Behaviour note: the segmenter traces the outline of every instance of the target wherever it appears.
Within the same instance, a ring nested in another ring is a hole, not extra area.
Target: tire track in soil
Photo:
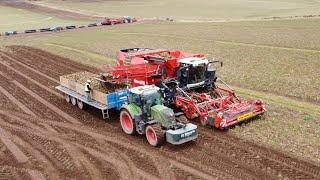
[[[9,150],[14,156],[16,160],[20,163],[24,163],[28,161],[28,157],[22,152],[18,146],[16,146],[14,142],[13,143],[9,135],[4,129],[0,127],[0,139],[2,142]]]
[[[30,57],[34,57],[35,56],[39,58],[43,59],[47,61],[49,60],[50,62],[51,63],[64,69],[62,70],[64,71],[68,71],[70,74],[70,70],[74,72],[81,71],[97,72],[95,71],[98,69],[91,67],[89,67],[79,63],[66,58],[63,58],[54,54],[38,49],[35,52],[35,49],[27,46],[10,46],[6,48],[8,48],[12,51],[14,52],[17,51],[23,52],[24,56]],[[50,59],[47,58],[49,54],[50,58]]]
[[[53,112],[47,109],[44,105],[37,101],[35,101],[33,97],[26,94],[24,91],[20,90],[20,88],[16,87],[13,83],[9,82],[5,82],[1,77],[0,79],[0,84],[6,91],[10,92],[12,96],[14,96],[17,100],[18,98],[20,102],[30,109],[34,109],[36,110],[32,112],[34,113],[38,116],[42,118],[52,119],[56,121],[65,121],[60,116]]]
[[[0,93],[4,94],[10,101],[16,105],[23,111],[27,114],[31,115],[32,116],[36,117],[36,115],[29,109],[23,104],[10,94],[10,93],[0,86]]]
[[[58,145],[53,143],[58,143],[58,142],[62,144],[64,148],[70,145],[63,143],[61,143],[61,140],[56,138],[51,134],[45,132],[47,131],[42,131],[42,133],[46,133],[42,135],[33,131],[27,131],[22,127],[15,127],[11,125],[6,125],[12,127],[10,128],[15,128],[19,130],[36,142],[36,143],[32,145],[36,146],[40,144],[44,146],[46,150],[57,157],[58,162],[59,160],[63,160],[62,164],[66,165],[67,166],[67,167],[63,169],[70,169],[69,162],[70,161],[67,161],[67,165],[64,161],[69,159],[71,158],[66,159],[65,157],[59,158],[60,156],[56,150],[52,148],[54,147],[58,147]],[[117,157],[117,154],[113,153],[111,156],[106,154],[104,154],[104,160],[111,160],[105,157],[108,156],[110,157],[113,164],[117,165],[117,163],[122,162],[118,160],[120,159],[113,159],[113,157]],[[98,152],[92,149],[85,149],[87,150],[100,158],[101,158],[102,155]],[[75,154],[75,156],[81,159],[82,159],[83,155],[78,154],[76,150],[74,148],[71,152]],[[144,178],[151,177],[153,176],[142,172],[140,174],[144,175]],[[98,177],[94,173],[92,177]],[[48,146],[53,144],[53,146],[52,147],[48,147]],[[49,157],[50,158],[52,162],[53,161],[55,160]],[[28,126],[30,126],[34,128],[32,124]],[[46,137],[50,137],[49,139],[45,139]],[[85,147],[86,146],[80,145],[77,146],[81,146]],[[20,132],[16,132],[17,135]],[[111,151],[108,151],[109,155]],[[4,124],[2,123],[0,122],[0,124]],[[123,162],[124,166],[125,162]],[[140,178],[136,178],[134,179],[138,179]],[[58,165],[55,166],[59,167]],[[19,120],[22,121],[22,119]],[[34,133],[29,133],[32,132]],[[52,143],[47,143],[50,142]],[[70,151],[69,154],[70,156]]]
[[[231,156],[236,162],[243,161],[251,168],[258,168],[266,174],[272,174],[276,177],[280,175],[289,178],[299,179],[304,178],[320,178],[319,173],[320,175],[319,167],[314,165],[311,163],[307,163],[303,161],[289,157],[290,156],[285,157],[285,155],[278,152],[271,151],[260,146],[258,146],[250,142],[243,141],[231,135],[225,133],[217,132],[214,134],[205,130],[208,128],[202,127],[201,128],[206,136],[201,139],[203,143],[207,143],[206,149],[217,149],[217,147],[223,147],[224,145],[228,145],[229,149],[224,148],[214,152],[222,152],[222,150],[225,155],[227,149],[230,152],[226,154],[232,153]],[[214,142],[214,144],[210,144],[207,142]],[[291,162],[288,162],[288,158],[290,158]],[[221,146],[217,146],[218,143]]]
[[[36,70],[40,73],[39,74],[45,75],[49,73],[55,75],[52,77],[58,77],[62,75],[64,73],[59,72],[58,67],[57,70],[55,70],[53,65],[49,63],[45,64],[42,63],[44,62],[39,59],[36,59],[32,57],[27,58],[22,55],[18,54],[10,54],[6,52],[2,52],[2,55],[6,58],[10,59],[13,62],[22,66],[31,70],[31,69]],[[34,61],[40,62],[38,63],[34,63]],[[11,58],[8,58],[9,57]]]
[[[54,65],[53,63],[49,63],[42,57],[37,57],[37,54],[31,54],[28,52],[24,52],[20,50],[16,50],[11,53],[15,55],[16,56],[10,56],[12,57],[19,62],[24,64],[34,69],[39,69],[42,73],[46,73],[54,74],[54,77],[58,77],[67,73],[67,72],[72,73],[76,71],[68,69],[67,68],[63,68],[63,66],[59,65]],[[33,63],[36,61],[38,63]],[[19,59],[18,57],[17,55],[19,55]]]
[[[35,80],[30,77],[26,75],[20,71],[2,62],[0,62],[0,64],[4,66],[11,71],[15,73],[24,78],[40,87],[53,94],[61,98],[63,98],[63,96],[56,91],[51,89]],[[13,79],[11,78],[10,78],[7,74],[7,80],[8,78]],[[5,73],[3,73],[0,71],[3,75]]]
[[[40,102],[46,106],[54,112],[58,114],[63,117],[63,118],[71,123],[75,124],[79,124],[80,122],[76,119],[71,116],[58,108],[47,101],[33,92],[29,89],[24,86],[18,82],[14,80],[13,83],[14,84],[21,89],[26,93],[33,97]]]
[[[30,179],[30,178],[27,173],[20,169],[15,167],[4,165],[6,166],[0,166],[0,179],[10,179],[21,180]]]
[[[259,155],[265,153],[270,152],[270,154],[275,154],[275,155],[271,157],[279,158],[282,160],[278,162],[280,171],[282,170],[283,166],[284,165],[288,165],[289,163],[289,171],[284,171],[286,175],[286,173],[290,174],[294,166],[290,166],[296,163],[297,164],[301,163],[305,166],[306,165],[298,161],[289,157],[285,157],[282,155],[277,153],[272,150],[267,149],[266,151],[262,150],[257,147],[253,146],[251,150],[253,155]],[[221,137],[226,139],[225,142],[220,142],[219,141],[218,146],[226,147],[228,148],[230,143],[232,148],[226,150],[230,152],[236,152],[238,148],[238,146],[246,145],[245,143],[232,140],[232,137]],[[184,161],[182,155],[177,154],[177,157],[173,158],[172,157],[170,150],[174,151],[175,149],[176,148],[169,149],[169,153],[167,147],[165,147],[163,151],[165,151],[160,153],[164,156],[163,157],[175,159],[182,159],[182,161]],[[196,150],[201,152],[199,149],[204,148],[205,152],[202,152],[203,159],[204,158],[208,158],[207,159],[211,156],[205,156],[207,152],[208,151],[213,149],[209,148],[206,148],[205,143],[203,142],[197,144]],[[112,142],[113,140],[117,145],[118,143],[116,142],[121,140],[117,139],[113,139],[112,137],[106,137],[109,135],[106,133],[104,133],[98,132],[106,135],[101,135],[102,139],[106,140],[105,138]],[[148,148],[142,148],[143,151],[147,151],[147,154],[158,155],[160,154],[155,151],[160,151],[158,150],[151,150],[150,152]],[[313,168],[308,168],[310,167],[309,163],[306,163],[308,169],[305,169],[305,171],[309,171],[307,173],[316,174],[315,177],[317,177],[317,173]],[[242,165],[241,163],[245,163],[249,160],[244,159],[247,157],[251,157],[250,152],[248,156],[247,154],[244,158],[237,159],[241,162],[240,164],[240,168]],[[195,157],[187,157],[188,163],[187,161],[188,166],[186,167],[192,167],[193,163],[190,162]],[[209,140],[213,141],[211,135],[205,134],[204,136],[199,139],[207,140],[204,138],[209,138]],[[267,165],[263,164],[262,163],[262,167],[258,167],[259,171],[263,173],[263,169],[269,167],[264,167]],[[249,161],[249,162],[253,161],[253,165],[258,164],[259,164],[259,160],[254,159]],[[186,154],[195,156],[199,158],[201,156],[196,154],[194,155],[192,154],[191,150]],[[231,166],[228,167],[231,168],[235,165],[239,165],[239,163],[231,162]],[[205,167],[201,167],[202,170],[207,171],[211,169],[210,167],[206,168]],[[129,148],[138,149],[141,151],[141,148],[136,146],[132,147],[131,148],[129,144]],[[120,139],[130,140],[133,139],[130,137],[125,137]],[[269,157],[265,159],[268,160],[268,158],[272,163],[274,160],[274,158],[269,158]],[[214,158],[210,160],[213,163],[217,163],[215,158],[214,160]],[[119,128],[113,127],[113,131],[115,131],[119,130]],[[63,124],[65,123],[53,122],[51,123],[54,124]],[[304,173],[302,173],[300,177],[305,177],[306,173]],[[144,143],[135,142],[135,144],[139,145]],[[123,146],[127,148],[128,145],[123,145],[123,143],[119,143]],[[109,124],[106,124],[106,128],[110,128],[107,126],[113,126]],[[212,133],[207,130],[203,130],[203,131],[208,133]],[[88,133],[92,135],[91,132],[86,132],[88,131],[84,130],[85,133]],[[213,145],[217,146],[214,142],[209,146]],[[63,108],[67,106],[62,105],[60,108]],[[99,128],[96,130],[103,130],[103,128]],[[87,118],[87,114],[83,116]],[[100,123],[96,123],[97,125],[102,124]],[[284,162],[282,161],[283,159],[287,161]],[[230,139],[233,141],[229,142],[229,140]],[[253,175],[252,177],[256,176],[253,174],[250,174]],[[142,147],[146,147],[143,144]],[[230,157],[226,158],[230,160]],[[236,177],[240,177],[242,176],[234,176]],[[54,76],[53,74],[49,76]],[[116,133],[116,135],[119,134],[120,133]],[[177,146],[177,151],[179,151]],[[242,173],[240,169],[239,171],[241,173]],[[296,177],[295,175],[291,177]],[[92,118],[95,119],[99,119],[97,118]],[[233,174],[237,175],[238,173]],[[213,154],[211,155],[215,155],[217,154]],[[217,170],[221,170],[223,169],[219,169]],[[233,173],[235,172],[231,172],[231,174]],[[37,71],[36,69],[33,70]],[[37,62],[32,62],[35,63]],[[82,116],[81,119],[83,118]],[[243,151],[242,149],[241,152]],[[318,166],[313,166],[316,167]]]
[[[85,158],[81,158],[84,157],[84,154],[78,154],[78,152],[76,157],[80,160],[82,165],[85,166],[85,167],[89,172],[90,173],[92,178],[94,178],[101,179],[99,174],[100,174],[97,170],[90,165],[92,163],[90,162]],[[52,134],[48,134],[48,132],[45,136],[41,136],[42,138],[47,137],[51,137],[51,139],[54,138]],[[33,125],[34,124],[28,124],[30,125],[24,127],[35,128]],[[41,133],[46,133],[46,131],[40,130],[36,128],[36,129],[33,130],[37,130],[43,132]],[[3,113],[9,116],[10,116],[10,114],[3,112],[1,113]],[[26,123],[29,121],[25,121],[21,119],[18,120],[23,121]],[[77,151],[71,151],[74,153]],[[56,139],[55,139],[56,141],[58,140]],[[24,132],[27,133],[29,132]],[[55,130],[54,132],[56,132]],[[37,135],[39,135],[38,133]]]
[[[90,166],[91,164],[88,160],[83,158],[79,158],[82,163],[86,165],[86,169],[88,169],[90,171],[91,177],[100,177],[96,170]],[[35,117],[37,116],[29,109],[22,104],[16,99],[11,95],[9,94],[2,88],[3,91],[6,92],[9,97],[12,96],[11,99],[13,102],[13,103],[22,105],[23,107],[22,109],[29,114]],[[69,154],[74,155],[72,154],[76,152],[74,149],[75,148],[70,147],[67,143],[63,142],[64,146],[67,147],[68,151]],[[37,173],[33,171],[31,171],[32,175],[36,175],[40,177],[39,173]],[[84,155],[83,154],[77,154],[78,157],[82,157]],[[78,158],[73,156],[73,159],[77,161],[78,161]],[[34,128],[35,127],[34,124],[30,125]],[[78,162],[77,165],[80,166],[80,162]],[[50,125],[48,125],[44,127],[48,127]],[[12,118],[15,118],[11,116],[9,116]],[[0,85],[0,89],[1,91],[1,87]],[[1,129],[0,127],[0,131],[1,133]],[[60,143],[62,143],[61,141]],[[17,150],[19,150],[18,148]]]
[[[151,174],[147,174],[140,170],[137,170],[138,174],[143,176],[144,178],[153,177]],[[52,137],[49,139],[53,139],[57,142],[61,141],[59,139],[55,139],[51,134],[48,134],[46,135]],[[18,119],[13,116],[4,112],[1,112],[11,117],[12,118]],[[26,121],[23,122],[29,124],[28,126],[34,128],[36,128],[32,125],[34,124],[30,124]],[[128,158],[125,158],[126,161],[124,162],[128,162]],[[75,153],[77,151],[73,150],[71,151]],[[37,127],[35,130],[39,130]],[[20,121],[23,121],[21,118]],[[137,179],[141,179],[139,178],[134,178]],[[118,154],[119,154],[118,150],[117,153]],[[111,152],[109,151],[108,151],[109,153]],[[92,176],[95,177],[97,176]],[[157,178],[152,178],[155,179]],[[26,125],[25,127],[27,127]],[[43,135],[42,137],[44,137]],[[133,167],[135,167],[134,165]]]
[[[40,76],[45,77],[45,78],[50,80],[56,83],[60,83],[59,82],[58,80],[48,76],[48,75],[45,74],[37,70],[36,70],[33,68],[18,61],[12,57],[11,58],[10,54],[0,51],[0,57],[1,55],[3,59],[4,56],[7,60],[8,59],[14,63],[15,63],[39,75]]]

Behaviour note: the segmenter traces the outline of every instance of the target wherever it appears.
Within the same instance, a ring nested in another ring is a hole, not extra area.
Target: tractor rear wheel
[[[133,135],[137,132],[136,131],[134,119],[133,119],[128,111],[123,109],[122,111],[121,109],[120,116],[120,120],[121,126],[123,130],[126,134]]]
[[[149,144],[155,147],[161,146],[165,141],[165,136],[163,131],[160,125],[158,124],[153,124],[155,125],[151,125],[147,126],[146,131],[146,137]]]
[[[185,115],[180,115],[182,116],[177,117],[177,121],[183,124],[188,124],[189,122]]]
[[[73,97],[71,97],[71,104],[75,106],[77,105],[77,99]]]
[[[67,103],[70,103],[70,96],[67,94],[65,94],[65,99]]]

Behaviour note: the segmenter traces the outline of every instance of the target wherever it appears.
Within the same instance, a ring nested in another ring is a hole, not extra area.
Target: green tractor
[[[197,130],[197,126],[191,123],[187,123],[187,120],[183,118],[176,118],[173,110],[163,105],[161,101],[161,96],[159,92],[159,88],[155,86],[148,85],[144,86],[135,87],[130,89],[128,95],[128,104],[123,105],[120,111],[120,121],[123,131],[127,134],[133,135],[137,133],[142,135],[145,134],[148,142],[153,146],[161,146],[165,142],[167,142],[175,145],[182,144],[189,141],[196,139],[198,135]]]

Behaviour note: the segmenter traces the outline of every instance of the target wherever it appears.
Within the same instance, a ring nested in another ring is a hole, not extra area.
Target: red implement
[[[188,119],[193,120],[198,118],[202,125],[210,125],[215,127],[219,129],[225,129],[231,126],[263,114],[265,110],[263,102],[260,100],[242,100],[231,90],[224,89],[216,86],[214,93],[213,98],[206,94],[194,93],[187,93],[183,92],[179,95],[176,98],[175,106],[183,111]]]

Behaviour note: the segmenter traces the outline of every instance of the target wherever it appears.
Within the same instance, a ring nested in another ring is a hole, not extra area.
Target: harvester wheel
[[[79,109],[84,109],[85,108],[85,104],[83,103],[84,102],[78,99],[77,101],[77,105]]]
[[[177,117],[177,121],[183,124],[188,124],[189,122],[185,115],[180,115],[182,116]]]
[[[71,97],[71,104],[75,106],[77,105],[77,99],[73,97]]]
[[[136,133],[135,123],[133,118],[132,118],[130,114],[127,110],[123,109],[122,111],[121,109],[120,116],[120,120],[121,126],[123,130],[126,134],[133,135]]]
[[[65,94],[65,99],[67,103],[70,103],[70,96],[67,94]]]
[[[160,125],[158,124],[153,124],[155,125],[151,125],[147,126],[146,131],[146,137],[150,145],[154,146],[155,147],[161,146],[165,141],[165,136],[163,131]]]

